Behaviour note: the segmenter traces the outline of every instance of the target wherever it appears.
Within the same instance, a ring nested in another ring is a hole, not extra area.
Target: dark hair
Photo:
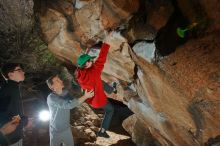
[[[3,65],[1,69],[1,72],[4,77],[8,79],[9,78],[8,75],[9,72],[13,72],[14,71],[16,67],[21,67],[22,69],[22,65],[18,63],[7,63]]]
[[[53,74],[55,75],[50,76],[46,81],[47,86],[51,89],[51,87],[53,84],[53,77],[54,79],[57,75],[59,78],[59,75],[57,74]]]

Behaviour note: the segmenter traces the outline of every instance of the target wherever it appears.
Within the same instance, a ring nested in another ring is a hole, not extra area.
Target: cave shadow
[[[124,140],[120,140],[115,144],[109,145],[112,146],[137,146],[130,140],[132,139],[122,139]]]
[[[174,52],[175,52],[176,48],[181,45],[185,43],[189,39],[188,34],[186,37],[182,38],[181,38],[177,35],[176,31],[178,27],[183,28],[185,28],[189,23],[189,22],[185,16],[184,16],[179,7],[177,2],[173,0],[172,1],[174,7],[174,11],[170,17],[166,25],[159,30],[155,39],[155,43],[157,50],[157,55],[162,56],[166,56]]]
[[[208,139],[208,141],[203,145],[208,146],[219,146],[220,144],[220,135],[217,136],[213,138],[212,137]]]
[[[109,98],[108,99],[108,100],[112,105],[114,108],[114,112],[111,123],[109,129],[109,131],[111,131],[115,133],[123,135],[130,136],[125,130],[122,126],[122,123],[125,119],[134,114],[126,105],[119,101]],[[104,111],[101,109],[94,109],[92,108],[93,111],[97,114],[104,114]]]
[[[126,105],[119,101],[113,99],[109,99],[109,103],[110,101],[114,108],[114,113],[111,123],[109,130],[118,134],[128,135],[130,136],[124,129],[122,126],[122,123],[125,119],[134,114]]]

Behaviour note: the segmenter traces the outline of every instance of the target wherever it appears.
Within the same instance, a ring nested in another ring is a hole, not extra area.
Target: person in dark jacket
[[[22,144],[23,132],[23,128],[25,128],[28,124],[30,127],[31,123],[31,119],[30,121],[26,116],[24,116],[20,88],[21,82],[24,81],[25,77],[24,72],[22,69],[20,64],[16,63],[7,63],[2,67],[1,72],[4,78],[7,80],[0,90],[0,127],[9,121],[15,116],[20,116],[21,119],[18,126],[15,131],[10,134],[7,135],[8,143],[12,146],[21,146]]]
[[[7,138],[5,136],[13,132],[17,127],[19,123],[19,121],[15,118],[12,119],[12,120],[5,124],[0,128],[0,146],[8,146]]]

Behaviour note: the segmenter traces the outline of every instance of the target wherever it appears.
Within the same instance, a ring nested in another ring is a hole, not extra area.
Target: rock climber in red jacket
[[[94,97],[91,97],[93,98],[87,100],[87,103],[91,105],[94,108],[100,108],[104,110],[105,112],[104,118],[102,122],[100,130],[97,134],[97,136],[108,138],[109,138],[109,136],[106,132],[106,130],[108,130],[114,111],[114,109],[110,102],[108,102],[106,94],[104,92],[103,86],[101,78],[101,74],[105,64],[108,52],[108,51],[110,47],[107,43],[103,43],[101,47],[101,50],[99,55],[96,61],[94,63],[93,60],[96,57],[93,57],[87,54],[81,54],[77,60],[77,62],[78,68],[76,72],[76,77],[82,89],[90,91],[90,90],[94,90]]]

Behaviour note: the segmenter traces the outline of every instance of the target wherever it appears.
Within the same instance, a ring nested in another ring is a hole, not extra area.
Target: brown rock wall
[[[138,145],[147,144],[138,132],[145,128],[143,134],[147,131],[152,137],[157,140],[158,145],[175,145],[179,146],[186,145],[203,145],[209,138],[214,137],[220,134],[219,113],[219,76],[220,72],[219,67],[219,55],[220,39],[218,29],[218,22],[217,18],[218,11],[212,13],[211,8],[215,10],[219,7],[211,4],[205,7],[208,12],[207,16],[205,12],[200,14],[194,9],[195,3],[192,4],[187,1],[178,1],[178,5],[181,5],[180,9],[190,22],[198,21],[197,16],[208,17],[213,20],[210,24],[207,32],[190,40],[182,46],[179,46],[174,53],[160,58],[156,61],[148,62],[144,59],[136,55],[131,48],[132,42],[149,39],[153,42],[158,31],[166,25],[173,12],[173,7],[171,2],[165,3],[157,0],[158,4],[148,1],[150,6],[155,6],[150,8],[147,15],[139,18],[146,21],[138,25],[138,19],[134,19],[127,23],[131,18],[133,13],[137,11],[139,5],[138,1],[113,1],[95,0],[89,2],[80,9],[75,9],[71,3],[67,1],[63,4],[59,2],[53,4],[53,7],[49,6],[44,13],[40,15],[41,29],[50,50],[60,58],[66,61],[76,64],[76,60],[79,55],[85,48],[103,40],[107,41],[111,45],[104,71],[104,80],[114,81],[115,80],[119,82],[120,90],[123,90],[116,99],[126,103],[139,119],[134,129],[138,131],[131,136],[137,138]],[[106,37],[106,30],[116,29],[110,37]],[[123,37],[119,31],[123,31],[124,28],[127,32],[127,38]],[[203,5],[208,1],[202,1],[199,8],[203,8]],[[131,89],[130,84],[135,86],[135,90]],[[217,30],[212,35],[210,30]],[[171,34],[167,34],[165,37],[169,38]],[[145,33],[140,33],[143,31],[150,30]],[[148,26],[145,28],[136,28]],[[129,92],[129,96],[125,97]]]

